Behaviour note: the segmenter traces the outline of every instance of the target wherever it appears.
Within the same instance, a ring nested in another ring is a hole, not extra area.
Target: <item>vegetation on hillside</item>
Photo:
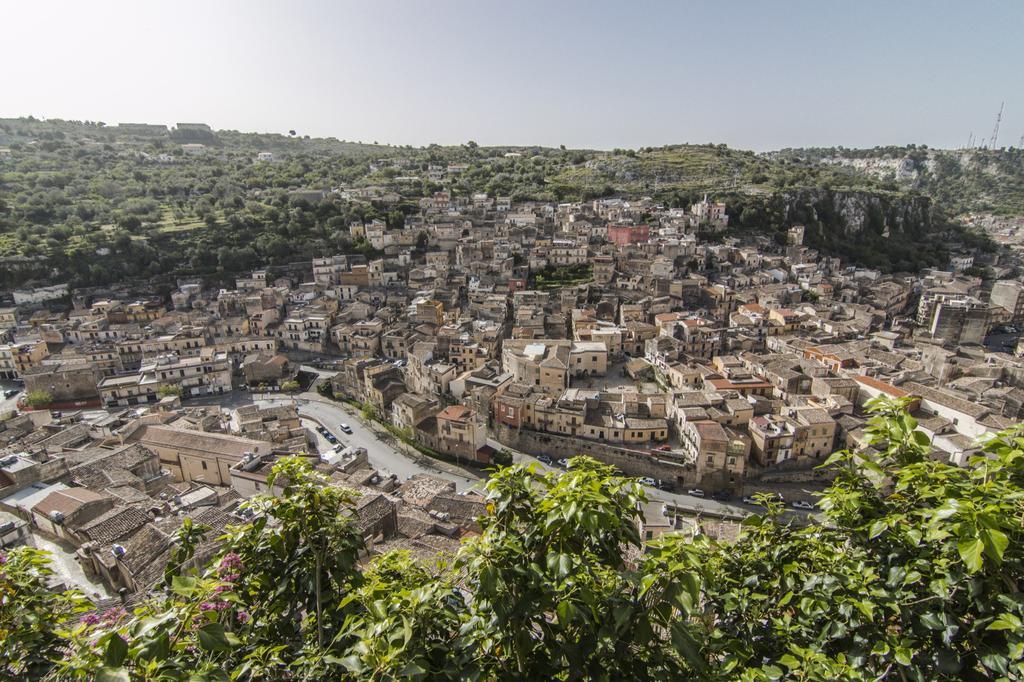
[[[684,207],[706,195],[727,201],[735,224],[743,229],[775,233],[804,218],[819,225],[812,245],[863,264],[895,269],[943,263],[944,252],[916,247],[957,239],[959,232],[945,229],[946,217],[970,208],[1024,214],[1024,173],[1021,150],[968,153],[903,150],[923,172],[907,183],[831,161],[825,150],[796,150],[763,155],[716,145],[684,145],[607,152],[542,148],[482,148],[472,142],[459,146],[396,147],[292,136],[185,130],[141,136],[95,122],[23,119],[1,119],[0,146],[11,150],[0,162],[0,287],[65,280],[76,286],[99,285],[139,278],[197,276],[225,279],[255,266],[304,261],[325,253],[370,253],[369,244],[351,239],[347,228],[352,221],[385,220],[392,229],[403,226],[421,198],[444,188],[461,197],[478,192],[520,200],[564,201],[616,196],[651,196],[671,207]],[[344,200],[336,195],[314,204],[289,190],[379,186],[399,195],[396,203]],[[825,204],[842,204],[891,230],[867,230],[867,242],[850,230],[846,213],[819,209]],[[461,163],[466,167],[440,183],[426,179],[424,170]],[[204,155],[185,155],[180,143],[199,140],[208,145]],[[273,163],[255,160],[261,150],[275,153]]]
[[[284,494],[250,501],[256,520],[227,531],[220,554],[202,567],[190,558],[205,529],[185,524],[163,587],[134,612],[86,613],[81,595],[48,593],[45,560],[37,549],[15,549],[0,564],[0,675],[13,678],[129,680],[385,679],[738,680],[1019,679],[1024,673],[1024,550],[1024,430],[1020,427],[994,436],[966,469],[928,459],[929,440],[899,403],[884,402],[870,422],[871,454],[840,452],[828,459],[836,481],[821,497],[822,523],[800,528],[781,522],[777,505],[747,520],[735,544],[666,534],[642,547],[638,526],[643,487],[586,458],[575,458],[565,474],[543,473],[516,465],[491,476],[480,534],[467,539],[457,554],[429,564],[397,551],[360,563],[361,539],[351,521],[352,494],[331,486],[297,459],[283,460],[273,472]]]
[[[967,212],[989,212],[999,215],[1024,216],[1024,149],[1014,147],[995,149],[982,148],[951,150],[930,149],[926,146],[909,145],[904,147],[892,146],[869,149],[821,148],[786,150],[772,154],[774,158],[807,163],[834,165],[875,178],[888,188],[912,188],[926,193],[951,214]],[[903,169],[898,178],[897,166],[902,163]],[[854,171],[850,164],[859,164],[859,171]]]

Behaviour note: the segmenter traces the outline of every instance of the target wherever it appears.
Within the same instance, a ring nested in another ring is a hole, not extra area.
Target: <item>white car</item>
[[[648,477],[644,477],[639,479],[640,483],[647,486],[656,486],[657,482],[652,478]]]
[[[703,490],[699,489],[689,489],[687,492],[688,495],[700,498],[704,498],[705,494]]]
[[[815,508],[814,505],[809,502],[802,500],[799,500],[792,502],[792,507],[797,509],[806,510],[812,510]]]
[[[568,469],[569,465],[569,460],[566,458],[561,458],[556,461],[557,466]]]

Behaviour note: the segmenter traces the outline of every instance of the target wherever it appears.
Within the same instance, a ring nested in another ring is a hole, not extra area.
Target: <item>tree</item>
[[[161,398],[174,396],[179,398],[182,394],[182,390],[181,385],[167,384],[159,387],[157,393]]]
[[[429,237],[425,231],[421,231],[417,234],[416,241],[416,249],[419,251],[424,251],[427,249],[429,242]]]
[[[768,512],[747,518],[735,543],[669,533],[642,546],[639,528],[644,489],[607,466],[578,456],[563,475],[515,465],[494,473],[486,484],[486,514],[455,556],[425,564],[402,552],[385,553],[359,568],[362,537],[352,522],[355,499],[295,456],[275,465],[266,494],[245,504],[254,520],[227,530],[220,554],[202,568],[192,568],[203,529],[184,526],[163,586],[133,614],[119,614],[74,625],[67,595],[51,605],[39,594],[41,562],[30,577],[0,568],[0,647],[9,677],[30,669],[62,679],[456,679],[949,680],[1020,679],[1024,673],[1024,522],[1024,425],[992,435],[966,468],[929,459],[930,441],[900,402],[879,401],[866,430],[870,450],[836,453],[823,465],[836,478],[819,502],[824,522],[798,527],[781,520],[781,504],[766,501]],[[35,550],[14,550],[16,560]]]
[[[18,547],[5,555],[0,549],[0,677],[7,679],[40,679],[52,668],[53,662],[62,655],[58,649],[68,641],[63,631],[72,624],[77,616],[88,609],[88,601],[81,594],[71,591],[55,593],[48,584],[54,576],[46,552],[29,547]]]
[[[50,392],[43,390],[34,390],[28,392],[25,396],[24,401],[29,407],[36,408],[45,407],[53,402],[53,397]]]
[[[290,380],[282,383],[280,387],[282,391],[288,392],[292,392],[300,390],[300,385],[298,381],[294,380]]]

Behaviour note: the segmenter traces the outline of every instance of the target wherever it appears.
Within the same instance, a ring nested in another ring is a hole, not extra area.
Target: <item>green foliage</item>
[[[0,163],[0,256],[26,256],[0,271],[0,286],[7,288],[52,279],[83,287],[157,277],[168,286],[184,274],[229,281],[234,274],[260,265],[280,265],[334,252],[380,256],[365,239],[351,240],[347,227],[352,221],[385,220],[391,229],[403,228],[418,199],[443,188],[462,198],[478,191],[519,200],[562,201],[611,196],[650,196],[671,206],[686,206],[706,193],[727,201],[733,225],[765,233],[781,230],[798,220],[817,224],[808,234],[810,245],[865,264],[897,270],[943,262],[941,245],[962,240],[966,246],[992,247],[982,236],[926,219],[917,209],[923,199],[950,216],[969,209],[1024,215],[1024,177],[1021,150],[955,152],[902,148],[867,150],[791,150],[762,154],[715,145],[680,145],[613,152],[529,148],[452,146],[402,149],[323,139],[191,130],[140,135],[83,121],[8,119],[0,121],[13,155]],[[394,168],[378,168],[371,160],[400,154],[414,168],[465,162],[469,169],[442,184],[397,182]],[[397,195],[398,202],[350,201],[334,196],[313,203],[289,194],[293,188],[384,186]],[[831,160],[838,154],[860,158],[911,159],[918,173],[911,182],[881,178]],[[861,234],[849,234],[829,200],[835,197],[866,198],[881,205]],[[177,143],[198,136],[217,153],[184,157]],[[275,163],[253,163],[258,151],[274,151]],[[416,235],[415,244],[420,253],[429,247],[426,233]],[[882,224],[896,231],[890,240],[882,236]],[[519,158],[504,158],[507,151],[520,152]]]
[[[666,534],[640,548],[642,486],[587,458],[574,458],[563,474],[514,465],[493,473],[486,486],[486,513],[456,555],[425,564],[402,552],[383,554],[359,569],[360,536],[349,521],[353,498],[294,457],[277,464],[271,484],[283,493],[250,501],[256,519],[227,532],[222,555],[201,570],[186,569],[202,530],[189,525],[165,587],[131,615],[117,614],[70,625],[73,598],[44,592],[42,559],[30,549],[13,551],[0,575],[4,663],[8,672],[33,669],[64,679],[484,679],[923,680],[1020,679],[1024,673],[1024,600],[1019,589],[1024,573],[1024,426],[991,436],[967,468],[933,461],[928,440],[900,402],[880,401],[867,428],[868,451],[835,453],[825,464],[835,481],[821,497],[822,523],[797,528],[781,521],[781,505],[769,504],[765,515],[748,517],[736,543]],[[9,565],[35,556],[29,577]]]
[[[45,552],[27,547],[19,547],[4,555],[0,550],[0,679],[37,679],[49,670],[54,659],[59,656],[58,649],[66,641],[61,633],[89,606],[83,596],[74,592],[54,593],[47,584],[54,575]]]
[[[287,392],[294,392],[300,390],[300,383],[296,380],[290,380],[282,383],[280,387],[281,390]]]
[[[360,403],[360,416],[365,421],[380,421],[379,413],[376,407],[372,403],[366,402]]]
[[[180,397],[182,394],[182,389],[180,385],[167,384],[160,387],[157,391],[158,396],[162,397]]]
[[[332,386],[330,380],[322,380],[317,383],[316,388],[317,393],[323,397],[329,398],[333,400],[335,398]]]
[[[28,392],[24,398],[24,403],[30,407],[36,408],[45,407],[53,402],[53,398],[52,394],[44,390],[34,390]]]
[[[593,264],[585,263],[576,265],[556,266],[550,266],[532,273],[533,287],[541,290],[558,289],[568,286],[574,286],[592,281]]]

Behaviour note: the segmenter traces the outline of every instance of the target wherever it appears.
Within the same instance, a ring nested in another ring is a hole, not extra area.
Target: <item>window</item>
[[[207,470],[207,463],[206,461],[202,461],[201,463],[203,471]]]

